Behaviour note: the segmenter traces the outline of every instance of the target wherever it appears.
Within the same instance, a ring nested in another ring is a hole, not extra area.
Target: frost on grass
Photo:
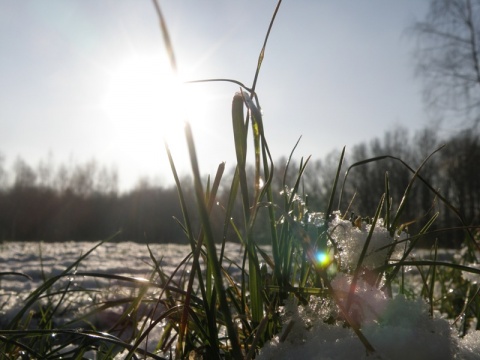
[[[322,360],[335,359],[387,359],[394,360],[407,359],[411,360],[420,359],[446,359],[472,360],[480,358],[480,331],[471,333],[460,340],[451,329],[449,321],[439,318],[430,318],[427,307],[423,300],[408,300],[400,295],[393,299],[385,299],[377,311],[377,317],[366,319],[361,326],[362,331],[376,351],[374,355],[368,356],[363,345],[353,331],[340,322],[333,325],[325,322],[326,311],[322,310],[323,305],[318,300],[314,300],[306,307],[298,305],[295,300],[290,300],[285,304],[283,320],[285,324],[281,333],[265,346],[261,350],[258,360],[289,359],[318,359]],[[371,306],[378,306],[378,297]]]
[[[410,300],[401,295],[397,295],[392,298],[387,297],[378,284],[367,277],[368,271],[384,265],[388,261],[401,258],[406,244],[406,234],[396,234],[392,237],[381,219],[376,224],[361,266],[364,270],[357,280],[353,294],[351,287],[354,271],[358,263],[372,225],[364,223],[353,224],[336,215],[329,224],[330,245],[336,248],[335,260],[337,264],[331,280],[332,289],[336,298],[347,310],[350,316],[375,350],[375,354],[367,354],[364,346],[352,329],[345,321],[330,298],[312,298],[308,305],[299,305],[294,298],[287,300],[283,310],[284,325],[281,333],[275,337],[261,349],[258,359],[262,360],[279,359],[318,359],[322,360],[335,359],[410,359],[454,359],[467,360],[480,359],[480,331],[474,331],[460,339],[449,320],[440,317],[436,314],[431,318],[427,305],[422,299]],[[462,275],[468,277],[471,273]]]

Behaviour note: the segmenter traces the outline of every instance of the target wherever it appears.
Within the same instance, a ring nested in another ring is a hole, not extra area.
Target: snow
[[[337,260],[344,264],[345,270],[350,270],[356,267],[365,244],[372,225],[364,222],[359,222],[358,226],[352,226],[351,221],[342,219],[338,213],[334,213],[335,216],[329,225],[329,229],[332,239],[340,250],[337,256]],[[362,266],[372,269],[383,265],[390,252],[393,258],[400,258],[403,250],[406,245],[405,239],[408,237],[405,233],[397,234],[392,238],[387,230],[384,226],[383,220],[380,218],[375,226],[364,260],[363,258]],[[400,242],[401,246],[395,243]]]
[[[283,359],[316,359],[320,360],[339,359],[384,359],[397,360],[450,359],[469,360],[480,359],[480,331],[472,332],[460,340],[451,329],[449,321],[439,318],[430,318],[426,304],[421,300],[408,300],[400,295],[393,299],[386,300],[385,307],[376,320],[370,321],[362,326],[363,333],[376,350],[374,354],[369,356],[366,352],[365,348],[353,331],[340,325],[330,325],[324,322],[322,316],[326,314],[317,308],[323,306],[314,300],[308,307],[299,306],[294,300],[290,300],[285,306],[284,327],[282,333],[276,337],[262,349],[258,360]]]
[[[361,222],[353,226],[351,222],[340,218],[338,212],[329,225],[330,246],[338,249],[334,256],[337,261],[331,285],[338,300],[344,307],[349,309],[349,315],[375,350],[373,354],[368,354],[364,345],[351,327],[347,325],[333,303],[313,297],[307,306],[298,305],[295,299],[290,299],[285,303],[283,317],[284,325],[281,333],[264,346],[261,350],[258,360],[289,359],[317,359],[321,360],[340,359],[380,359],[397,360],[450,359],[467,360],[480,359],[480,331],[473,331],[462,338],[458,337],[451,321],[443,318],[435,313],[432,319],[429,313],[427,305],[422,299],[410,300],[401,295],[389,298],[378,288],[372,285],[361,277],[357,279],[355,292],[351,295],[352,272],[358,263],[369,232],[372,225]],[[392,239],[380,218],[374,230],[362,264],[365,269],[373,269],[383,264],[390,259],[399,259],[406,244],[406,234],[395,234]],[[479,280],[470,273],[464,273],[463,277],[473,282]]]
[[[451,321],[435,313],[432,319],[424,300],[409,300],[399,294],[390,299],[376,287],[359,277],[351,306],[350,313],[367,339],[376,350],[374,354],[367,354],[364,346],[352,329],[346,325],[333,302],[322,298],[312,298],[308,306],[299,305],[294,298],[288,300],[283,308],[283,330],[262,348],[257,360],[275,359],[392,359],[448,359],[469,360],[480,359],[480,331],[472,331],[460,339]],[[41,284],[44,277],[58,274],[91,248],[95,244],[83,242],[67,242],[59,244],[24,242],[7,242],[0,245],[0,272],[16,271],[29,275],[32,279],[9,275],[0,277],[0,327],[22,306],[24,297]],[[99,247],[78,266],[77,271],[87,271],[148,278],[152,272],[151,261],[146,245],[124,242],[120,243],[108,242]],[[150,247],[166,273],[171,273],[190,251],[189,245],[154,244]],[[345,305],[348,299],[352,277],[350,270],[358,259],[357,254],[353,255],[338,268],[332,282],[332,286],[340,301]],[[360,243],[369,230],[368,226],[355,228],[339,219],[330,226],[336,226],[332,239],[345,248],[347,244],[344,237]],[[70,281],[80,287],[108,288],[110,296],[120,296],[125,284],[119,284],[112,280],[94,279],[77,276],[63,281]],[[374,266],[384,259],[375,250],[393,243],[380,227],[380,232],[372,237],[367,257],[369,266]],[[119,318],[124,308],[119,307],[111,309],[99,318],[93,319],[99,328],[107,328]],[[227,244],[225,253],[234,259],[242,257],[239,245]],[[152,330],[150,339],[159,338],[163,330],[162,323]],[[92,301],[86,295],[77,301],[88,304]],[[358,247],[350,247],[349,251],[358,253]],[[324,321],[333,315],[337,317],[334,321]],[[462,275],[470,279],[470,273]]]
[[[480,336],[471,334],[460,341],[451,332],[449,322],[443,319],[431,319],[428,314],[426,305],[422,300],[411,301],[399,296],[394,299],[386,301],[385,307],[376,320],[363,325],[361,330],[376,350],[375,354],[368,356],[364,346],[352,330],[343,326],[326,324],[321,317],[322,312],[315,309],[319,304],[314,302],[309,307],[297,306],[294,300],[286,304],[285,317],[286,324],[295,322],[284,342],[280,341],[283,335],[278,336],[262,349],[259,360],[276,359],[343,359],[369,359],[373,358],[394,360],[399,359],[478,359],[480,352]],[[283,332],[288,328],[285,324]]]

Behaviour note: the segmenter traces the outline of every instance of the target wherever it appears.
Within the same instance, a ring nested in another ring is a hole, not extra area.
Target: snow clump
[[[373,225],[362,221],[358,221],[358,226],[354,226],[350,220],[344,220],[337,211],[329,226],[329,230],[332,241],[335,242],[339,250],[336,258],[349,269],[354,269],[357,265],[370,231]],[[403,250],[407,244],[406,243],[407,234],[402,232],[399,236],[396,232],[392,238],[382,219],[378,219],[376,224],[364,259],[362,265],[368,269],[372,269],[384,265],[387,258],[400,258]],[[404,246],[397,245],[398,242]]]
[[[337,264],[334,272],[327,272],[332,276],[330,281],[332,294],[326,297],[311,297],[309,305],[299,305],[295,298],[289,298],[285,303],[282,317],[284,324],[281,333],[263,346],[257,359],[262,360],[282,359],[351,360],[365,359],[412,360],[436,359],[441,360],[469,360],[480,359],[480,331],[474,331],[460,339],[449,321],[435,314],[431,316],[427,305],[422,299],[410,300],[399,294],[393,297],[387,297],[381,289],[381,283],[368,278],[368,273],[392,260],[402,259],[404,249],[408,247],[405,233],[391,235],[381,218],[377,221],[362,263],[358,264],[372,225],[366,222],[343,220],[338,212],[334,217],[328,225],[329,245],[335,249],[335,260]],[[358,327],[370,344],[375,350],[373,354],[368,354],[364,345],[354,331],[351,326]],[[334,299],[346,309],[353,324],[348,324],[335,304]],[[355,286],[352,290],[353,272],[360,265],[363,270],[355,281]],[[477,274],[463,273],[464,278]]]
[[[325,321],[324,312],[318,309],[320,300],[313,299],[309,305],[305,307],[297,304],[296,300],[290,300],[286,302],[284,312],[284,325],[281,333],[273,339],[261,349],[258,360],[272,360],[276,359],[289,360],[305,359],[328,360],[340,359],[351,360],[365,359],[412,360],[436,359],[441,360],[469,360],[480,359],[480,331],[473,332],[460,339],[452,332],[448,321],[440,318],[430,318],[427,306],[421,299],[415,301],[409,300],[400,295],[393,299],[385,299],[384,307],[378,315],[377,319],[368,321],[362,324],[361,330],[375,350],[374,354],[367,354],[364,346],[351,328],[345,326],[341,323],[329,324]]]

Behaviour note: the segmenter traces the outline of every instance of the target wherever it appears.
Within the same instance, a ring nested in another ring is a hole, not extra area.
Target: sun
[[[103,106],[110,122],[111,136],[117,144],[126,144],[135,149],[147,148],[153,144],[157,145],[166,141],[170,146],[180,142],[184,145],[184,130],[185,122],[200,122],[205,109],[206,99],[192,85],[186,84],[178,75],[174,73],[166,60],[159,56],[135,55],[121,61],[109,70],[110,75]]]

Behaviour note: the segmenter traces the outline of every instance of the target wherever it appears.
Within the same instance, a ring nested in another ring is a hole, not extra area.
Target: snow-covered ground
[[[0,273],[9,271],[20,272],[30,276],[32,280],[10,276],[2,276],[1,281],[1,291],[23,291],[34,288],[42,282],[44,276],[58,275],[85,253],[95,246],[95,242],[80,242],[68,241],[60,243],[28,242],[6,242],[0,245]],[[148,278],[152,271],[150,255],[146,245],[132,242],[106,242],[97,248],[79,264],[76,271],[103,272],[111,274],[143,277]],[[187,245],[165,244],[149,244],[150,248],[158,261],[161,261],[164,270],[167,274],[172,271],[188,253],[191,247]]]
[[[106,242],[93,251],[68,273],[73,275],[59,277],[46,293],[53,305],[62,304],[56,311],[54,328],[75,320],[68,328],[87,328],[93,325],[96,330],[106,331],[125,340],[129,339],[132,331],[137,328],[137,323],[150,322],[153,307],[157,316],[163,311],[162,305],[155,301],[161,289],[150,285],[143,299],[151,299],[140,306],[136,313],[137,318],[127,324],[127,332],[122,324],[117,332],[116,326],[132,300],[142,289],[141,282],[136,283],[127,281],[122,278],[136,280],[150,280],[152,274],[156,274],[150,254],[149,248],[164,274],[169,277],[190,253],[190,245],[164,244],[140,244],[132,242]],[[92,242],[77,242],[69,241],[61,243],[27,242],[7,242],[0,244],[0,329],[4,328],[25,305],[25,299],[49,279],[58,276],[96,245]],[[226,256],[223,261],[224,267],[229,269],[230,259],[239,261],[243,253],[239,245],[231,243],[225,246]],[[160,323],[150,332],[149,340],[143,344],[149,351],[153,352],[166,324]],[[187,265],[179,270],[175,275],[173,286],[186,282],[181,277],[189,274]],[[99,312],[95,312],[95,307],[104,304],[110,304],[117,301],[119,305],[110,306]],[[42,313],[37,302],[32,307],[33,313]],[[232,276],[239,272],[237,268],[230,267]],[[31,325],[39,318],[34,315],[29,321]],[[42,296],[41,305],[48,301]],[[158,275],[153,282],[159,284]],[[70,291],[62,298],[65,289]],[[102,278],[97,274],[107,274]]]
[[[67,241],[62,243],[26,242],[6,242],[0,245],[0,326],[13,314],[17,308],[23,306],[23,301],[32,291],[36,289],[47,279],[60,274],[96,245],[96,243]],[[68,273],[98,273],[146,279],[148,280],[154,271],[153,263],[147,245],[130,242],[107,242],[98,247]],[[90,276],[73,276],[60,279],[53,288],[62,289],[67,282],[72,286],[79,289],[90,289],[107,290],[104,295],[98,294],[98,296],[115,296],[115,292],[125,288],[129,291],[129,284],[120,280]],[[170,276],[189,253],[191,249],[189,245],[165,244],[148,244],[149,248],[165,274]],[[231,257],[238,261],[242,253],[240,247],[236,244],[226,244],[225,252]],[[76,303],[93,301],[87,293],[83,293],[84,299],[76,299]],[[16,274],[7,274],[12,272],[26,274],[29,278],[20,276]],[[224,264],[228,264],[228,260],[224,260]]]
[[[472,332],[460,340],[447,319],[429,317],[426,305],[422,300],[410,301],[400,296],[389,300],[377,289],[359,282],[358,300],[368,305],[362,316],[362,331],[376,351],[374,356],[367,356],[364,346],[350,328],[325,324],[322,319],[327,308],[322,303],[313,301],[308,307],[297,306],[293,301],[286,304],[284,318],[285,326],[283,332],[262,349],[259,359],[370,359],[458,359],[467,360],[480,359],[480,331]],[[43,283],[44,279],[59,274],[95,245],[85,242],[44,243],[22,242],[7,242],[0,245],[0,299],[0,328],[21,307],[26,296]],[[80,263],[76,272],[92,272],[148,278],[152,273],[152,262],[146,245],[129,242],[114,243],[110,242],[99,247]],[[150,248],[166,274],[172,273],[189,252],[190,247],[186,245],[162,244],[152,244]],[[81,288],[107,289],[111,295],[116,287],[122,288],[126,285],[111,279],[92,278],[76,276],[62,280]],[[348,288],[350,279],[345,275],[339,274],[332,284],[339,293]],[[239,245],[227,244],[226,255],[238,259],[241,254]],[[93,295],[86,295],[77,301],[88,303]],[[5,275],[10,272],[17,272],[27,274],[31,279],[12,274]]]
[[[32,279],[11,275],[0,276],[0,296],[4,297],[8,293],[23,293],[36,288],[43,282],[44,278],[58,275],[96,245],[96,243],[67,241],[62,243],[26,242],[6,242],[0,245],[0,273],[17,272],[27,275]],[[147,245],[130,242],[106,242],[97,248],[75,268],[75,272],[91,272],[148,278],[152,274],[153,265]],[[148,244],[149,247],[165,274],[171,274],[180,263],[187,256],[191,249],[189,245],[167,244]],[[238,244],[226,243],[225,254],[231,259],[238,261],[242,255],[242,251]],[[88,280],[77,277],[76,282],[82,282],[86,285]],[[224,264],[230,263],[225,259]]]

